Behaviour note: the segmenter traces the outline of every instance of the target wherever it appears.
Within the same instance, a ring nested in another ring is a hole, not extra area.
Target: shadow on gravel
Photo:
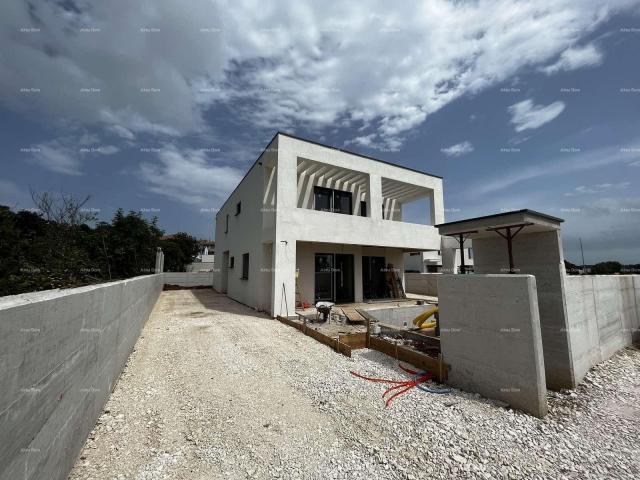
[[[368,350],[364,350],[358,351],[358,355],[363,358],[372,362],[388,367],[393,368],[401,373],[402,371],[398,366],[398,362],[393,358],[374,350]]]
[[[265,319],[270,319],[270,317],[262,312],[258,312],[230,298],[224,294],[218,292],[211,288],[204,289],[192,289],[191,292],[205,310],[211,310],[219,312],[242,315]]]

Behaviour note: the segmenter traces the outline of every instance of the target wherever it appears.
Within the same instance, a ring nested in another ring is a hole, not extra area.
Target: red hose
[[[416,386],[432,378],[432,374],[429,371],[411,380],[394,380],[370,377],[365,376],[354,371],[350,371],[351,374],[355,376],[372,382],[393,384],[394,386],[390,387],[383,393],[382,397],[383,399],[391,392],[398,389],[403,389],[396,392],[385,401],[385,406],[388,407],[393,400],[399,396],[407,392]],[[406,372],[413,375],[417,375],[417,372],[410,369],[399,364],[400,368]]]

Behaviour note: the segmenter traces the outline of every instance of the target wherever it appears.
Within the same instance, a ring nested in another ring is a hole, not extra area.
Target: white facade
[[[434,225],[444,221],[442,178],[278,133],[232,193],[216,216],[216,246],[214,288],[247,305],[274,315],[294,315],[296,300],[312,304],[320,297],[330,295],[336,301],[358,301],[384,294],[381,288],[372,293],[372,280],[362,278],[382,262],[403,277],[403,253],[411,251],[438,250],[442,241]],[[424,212],[428,225],[403,222],[403,205],[421,199],[427,199],[430,208]],[[326,201],[331,203],[330,211],[318,211]]]

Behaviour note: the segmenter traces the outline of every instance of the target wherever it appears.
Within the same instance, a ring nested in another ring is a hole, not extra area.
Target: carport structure
[[[574,387],[576,383],[574,373],[573,363],[570,353],[570,334],[564,296],[564,260],[561,236],[562,219],[527,209],[518,210],[436,225],[442,236],[463,237],[471,240],[474,253],[474,274],[528,274],[536,276],[536,284],[544,358],[545,373],[547,387],[554,390]],[[464,294],[460,299],[464,301]]]
[[[560,224],[565,220],[527,209],[520,210],[456,221],[436,225],[441,235],[453,237],[457,240],[461,249],[465,241],[470,240],[474,241],[474,250],[477,255],[476,243],[486,244],[486,242],[475,242],[480,239],[487,239],[494,240],[498,239],[497,235],[506,241],[504,255],[500,255],[497,250],[492,257],[491,266],[484,266],[493,270],[478,273],[518,273],[519,269],[514,261],[514,240],[520,232],[528,234],[556,232],[560,232]],[[526,251],[520,251],[517,256],[522,260],[526,255]],[[506,260],[509,267],[501,266]],[[561,243],[558,247],[561,254]]]

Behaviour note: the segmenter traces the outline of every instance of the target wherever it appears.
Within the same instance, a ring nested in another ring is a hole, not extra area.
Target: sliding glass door
[[[346,303],[354,301],[354,256],[350,254],[315,253],[315,301],[330,301],[336,303]]]

